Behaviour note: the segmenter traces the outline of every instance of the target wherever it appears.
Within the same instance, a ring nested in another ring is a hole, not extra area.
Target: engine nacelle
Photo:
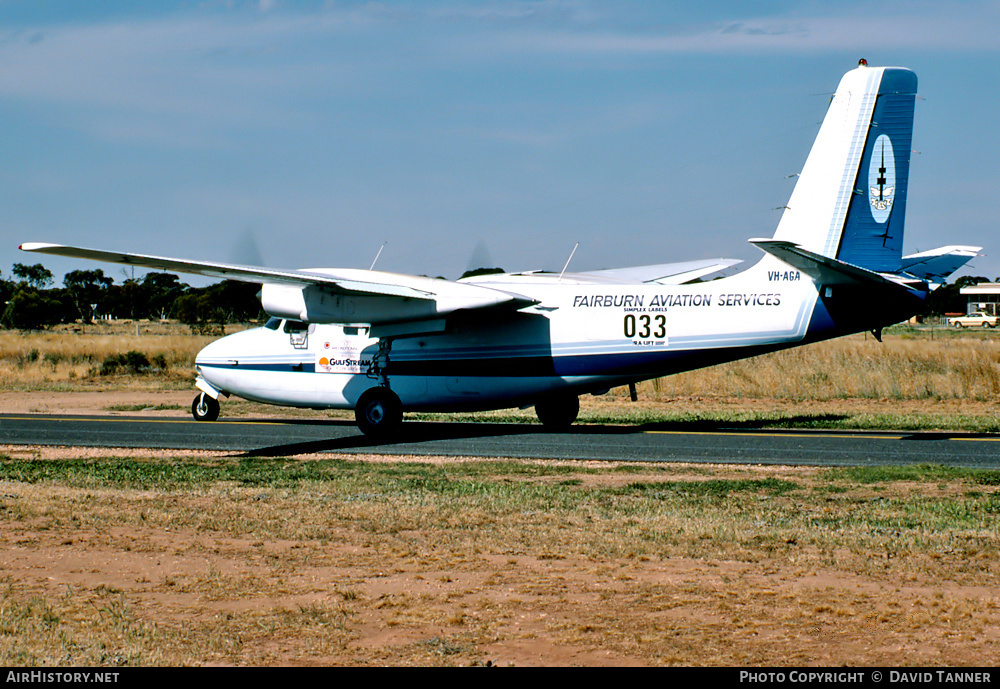
[[[432,318],[439,315],[436,302],[428,299],[374,296],[357,296],[333,294],[316,285],[305,286],[265,283],[261,291],[261,306],[270,316],[313,323],[394,323]]]

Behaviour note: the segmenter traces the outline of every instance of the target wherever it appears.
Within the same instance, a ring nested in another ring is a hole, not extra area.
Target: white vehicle
[[[613,387],[863,331],[875,333],[916,313],[934,284],[978,252],[977,247],[952,247],[903,258],[901,251],[917,78],[909,69],[860,66],[844,75],[772,239],[750,239],[764,254],[758,263],[735,275],[699,284],[690,281],[738,262],[722,259],[579,273],[534,271],[484,276],[451,281],[357,269],[280,270],[130,254],[37,243],[21,245],[22,250],[261,283],[262,306],[273,318],[266,326],[225,337],[205,347],[196,358],[198,394],[191,408],[196,419],[213,420],[219,415],[219,398],[234,395],[250,400],[294,407],[354,409],[360,430],[379,439],[392,436],[407,410],[459,411],[533,406],[545,427],[566,428],[577,418],[580,394],[599,394]]]
[[[975,312],[963,316],[948,318],[948,324],[958,328],[969,327],[983,327],[988,328],[997,326],[998,317],[989,315],[981,312]]]

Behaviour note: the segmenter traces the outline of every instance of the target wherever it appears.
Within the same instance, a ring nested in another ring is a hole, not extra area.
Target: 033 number
[[[637,337],[641,339],[651,338],[660,339],[665,338],[666,334],[665,323],[666,319],[664,314],[652,316],[648,314],[642,314],[637,316],[633,314],[627,314],[624,318],[624,337],[633,338]]]

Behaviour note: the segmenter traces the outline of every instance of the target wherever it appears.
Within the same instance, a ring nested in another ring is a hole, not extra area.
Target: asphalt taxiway
[[[697,424],[577,425],[562,433],[551,433],[534,424],[446,422],[406,422],[399,437],[388,443],[373,443],[347,421],[233,419],[207,423],[177,418],[121,416],[13,415],[0,415],[0,444],[125,448],[216,450],[249,457],[290,456],[321,452],[397,455],[423,455],[659,462],[682,462],[840,466],[879,466],[933,464],[961,467],[1000,468],[1000,435],[953,432],[861,432],[818,430],[776,430],[747,427],[706,426]]]

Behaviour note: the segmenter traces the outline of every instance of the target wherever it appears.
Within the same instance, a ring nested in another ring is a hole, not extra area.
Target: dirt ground
[[[203,629],[217,629],[197,664],[284,665],[393,665],[632,666],[655,665],[790,666],[992,666],[1000,656],[1000,601],[994,573],[982,580],[939,581],[911,569],[864,575],[813,558],[779,553],[751,562],[678,557],[593,559],[549,557],[544,553],[443,552],[425,533],[400,534],[390,549],[349,524],[341,524],[324,542],[266,542],[187,529],[152,527],[139,530],[82,526],[67,520],[44,528],[0,510],[0,575],[20,592],[56,601],[71,595],[99,600],[109,592],[128,603],[130,614],[174,638]],[[185,392],[0,394],[0,408],[6,413],[106,413],[115,405],[180,405],[182,409],[148,410],[144,414],[185,415],[193,393]],[[273,635],[278,615],[313,615],[322,620],[293,639]],[[96,450],[6,446],[0,452],[11,457],[81,457]],[[10,502],[47,489],[39,486],[0,484],[1,497]],[[149,451],[102,450],[100,455],[147,456]],[[236,588],[212,584],[246,581],[245,596]],[[809,469],[760,468],[759,472],[805,472]],[[172,662],[146,652],[143,663]],[[81,499],[79,495],[47,495],[52,501]],[[122,659],[111,656],[98,664],[114,665]]]

